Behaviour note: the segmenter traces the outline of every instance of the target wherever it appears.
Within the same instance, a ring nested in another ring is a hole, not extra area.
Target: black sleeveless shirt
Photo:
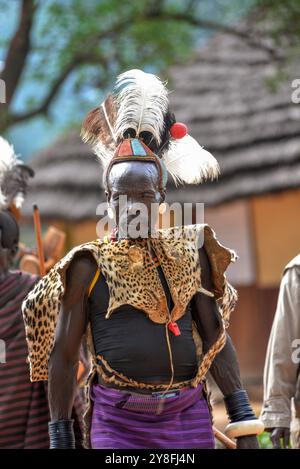
[[[165,324],[157,324],[150,320],[144,312],[130,305],[126,304],[114,310],[110,318],[105,319],[109,301],[109,290],[103,274],[100,275],[89,297],[88,304],[88,312],[90,321],[95,352],[103,357],[114,370],[138,381],[149,382],[169,382],[171,375],[170,357],[167,344]],[[174,381],[181,381],[193,378],[197,371],[196,349],[192,334],[192,317],[190,303],[185,315],[177,321],[181,334],[177,337],[169,330],[169,334],[174,366]],[[168,301],[169,309],[172,309],[173,303],[167,283],[160,265],[158,271]]]

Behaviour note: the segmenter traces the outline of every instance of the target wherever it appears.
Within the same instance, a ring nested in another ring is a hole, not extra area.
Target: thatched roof
[[[191,135],[195,138],[219,160],[222,174],[217,183],[203,185],[195,191],[191,188],[182,193],[183,200],[190,201],[193,193],[199,201],[212,205],[239,198],[285,190],[300,186],[300,104],[293,104],[291,98],[293,90],[291,86],[292,80],[300,75],[300,67],[290,66],[289,77],[280,83],[276,90],[272,92],[270,85],[274,80],[278,67],[267,51],[249,46],[242,40],[226,35],[219,35],[210,40],[206,47],[200,50],[190,64],[173,69],[171,73],[171,85],[175,92],[171,94],[171,100],[177,119],[187,123]]]
[[[188,123],[190,134],[219,159],[221,170],[219,182],[181,188],[175,191],[173,184],[168,191],[168,201],[204,202],[208,205],[214,205],[239,198],[285,190],[300,186],[300,104],[293,104],[291,100],[291,80],[297,76],[296,71],[272,93],[266,82],[273,80],[277,65],[266,51],[248,45],[240,39],[225,35],[219,35],[210,40],[206,47],[200,50],[188,65],[173,68],[170,73],[170,87],[175,90],[170,99],[178,120]],[[24,208],[24,215],[30,215],[32,203],[37,202],[44,217],[77,220],[94,217],[97,204],[105,198],[101,185],[101,168],[89,148],[80,141],[78,129],[35,157],[32,165],[37,172]]]
[[[42,217],[75,221],[96,217],[96,208],[99,203],[105,200],[105,195],[102,186],[102,169],[88,145],[84,144],[79,137],[80,128],[59,139],[52,145],[40,153],[32,160],[31,165],[35,171],[35,177],[29,189],[23,211],[25,217],[31,216],[33,203],[38,203]]]

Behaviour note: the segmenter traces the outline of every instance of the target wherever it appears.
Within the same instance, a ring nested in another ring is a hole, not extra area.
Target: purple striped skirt
[[[167,449],[214,449],[214,439],[210,414],[207,402],[203,394],[201,384],[196,388],[186,388],[175,393],[168,391],[169,397],[160,398],[156,392],[152,395],[134,394],[94,384],[91,390],[91,397],[93,406],[91,428],[91,446],[95,449],[154,449],[158,448]]]

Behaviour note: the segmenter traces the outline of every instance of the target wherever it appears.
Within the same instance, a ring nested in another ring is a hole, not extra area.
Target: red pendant
[[[176,336],[182,335],[181,334],[179,327],[177,323],[172,321],[168,325],[168,329]]]
[[[170,131],[171,136],[175,139],[180,139],[187,135],[188,131],[187,127],[184,123],[176,122],[171,126]]]

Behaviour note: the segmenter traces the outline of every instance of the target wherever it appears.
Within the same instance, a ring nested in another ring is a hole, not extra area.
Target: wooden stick
[[[33,208],[34,222],[36,239],[38,256],[39,260],[40,268],[40,275],[43,277],[46,273],[44,256],[42,238],[41,231],[41,227],[39,210],[37,205],[33,205]]]
[[[229,438],[215,427],[213,425],[213,431],[216,438],[223,444],[224,444],[227,449],[236,449],[236,443],[232,440]]]

